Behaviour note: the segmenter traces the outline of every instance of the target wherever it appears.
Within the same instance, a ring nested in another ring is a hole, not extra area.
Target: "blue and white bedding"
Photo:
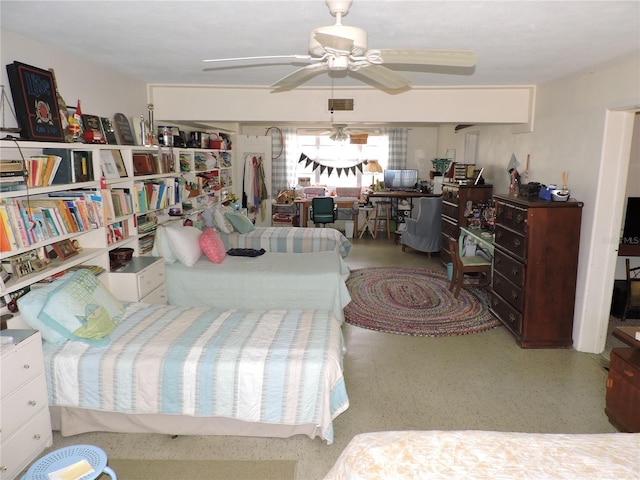
[[[219,264],[215,264],[203,257],[190,267],[178,262],[165,265],[165,272],[168,300],[171,305],[225,308],[266,309],[310,309],[331,310],[339,321],[343,321],[343,309],[351,300],[345,280],[348,276],[349,270],[342,258],[334,251],[296,254],[268,252],[258,257],[240,257],[228,256]]]
[[[59,345],[43,342],[50,405],[129,414],[159,414],[204,417],[221,416],[248,422],[290,425],[316,424],[318,435],[330,444],[333,439],[332,420],[349,407],[342,370],[343,342],[340,325],[329,311],[309,310],[247,311],[181,307],[132,303],[127,305],[123,319],[110,335],[109,345],[103,348],[78,341],[69,341]]]
[[[253,231],[241,234],[237,232],[229,233],[220,232],[221,237],[227,249],[236,248],[243,248],[264,249],[271,252],[294,253],[304,253],[328,251],[337,251],[343,258],[348,256],[352,245],[350,241],[339,231],[333,228],[272,227],[256,227]]]

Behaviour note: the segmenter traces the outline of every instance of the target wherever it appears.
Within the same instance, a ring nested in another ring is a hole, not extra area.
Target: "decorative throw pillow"
[[[58,345],[68,341],[68,337],[61,334],[38,317],[50,293],[53,291],[65,281],[67,274],[42,287],[32,290],[28,293],[17,300],[20,315],[31,328],[35,330],[39,330],[43,339],[50,343]]]
[[[227,218],[233,226],[239,233],[244,234],[254,231],[255,227],[248,217],[242,213],[233,211],[234,212],[228,212],[225,214]]]
[[[175,257],[178,261],[187,266],[193,266],[198,260],[202,254],[202,251],[199,244],[199,239],[202,233],[200,230],[192,226],[184,226],[180,227],[166,227],[165,231],[169,246]]]
[[[124,311],[124,306],[89,270],[83,269],[69,275],[62,284],[49,293],[38,318],[62,335],[71,340],[91,341],[91,343],[106,343],[106,340],[100,341],[114,330]]]
[[[166,264],[170,264],[175,263],[177,259],[173,253],[169,245],[166,232],[166,227],[162,226],[158,226],[155,234],[154,241],[154,245],[151,252],[153,256],[163,257]]]
[[[234,232],[234,228],[231,222],[226,218],[225,213],[233,211],[221,205],[217,205],[213,210],[214,219],[216,228],[221,232],[229,234]]]
[[[206,228],[200,237],[199,241],[202,251],[211,262],[218,264],[224,260],[226,256],[226,248],[218,232],[212,228]]]

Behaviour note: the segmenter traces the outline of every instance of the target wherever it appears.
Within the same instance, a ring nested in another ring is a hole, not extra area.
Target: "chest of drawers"
[[[511,331],[521,347],[571,347],[572,336],[582,203],[574,201],[554,202],[503,195],[494,195],[496,210],[494,267],[492,289],[491,310]]]
[[[124,269],[110,273],[109,280],[109,286],[112,293],[119,299],[123,301],[148,303],[157,304],[163,304],[167,302],[167,296],[166,292],[164,259],[162,257],[141,256],[132,258]]]
[[[0,480],[12,480],[47,447],[52,445],[52,433],[48,403],[41,338],[40,333],[34,330],[3,330],[2,336],[12,336],[15,343],[10,345],[2,345],[0,364],[1,375],[0,410]]]

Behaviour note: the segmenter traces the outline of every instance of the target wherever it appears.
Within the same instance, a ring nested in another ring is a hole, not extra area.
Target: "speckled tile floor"
[[[606,370],[591,355],[568,349],[525,350],[518,347],[510,334],[502,327],[474,335],[436,338],[414,337],[374,332],[344,324],[347,351],[345,362],[345,376],[350,403],[349,409],[334,421],[335,440],[332,445],[300,436],[284,439],[197,436],[172,439],[168,435],[91,433],[65,438],[55,432],[53,449],[82,442],[99,445],[113,458],[272,459],[291,459],[298,461],[297,476],[299,480],[322,479],[354,434],[368,431],[414,429],[470,429],[507,431],[584,433],[615,432],[604,412]],[[438,258],[415,252],[401,252],[401,246],[393,244],[393,240],[364,238],[356,241],[347,262],[352,269],[370,266],[404,265],[442,268]]]

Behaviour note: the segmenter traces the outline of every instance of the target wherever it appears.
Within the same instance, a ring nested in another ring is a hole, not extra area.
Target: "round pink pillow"
[[[222,262],[226,256],[226,248],[218,232],[212,228],[206,228],[203,232],[199,239],[200,248],[207,258],[212,262],[218,264]]]

